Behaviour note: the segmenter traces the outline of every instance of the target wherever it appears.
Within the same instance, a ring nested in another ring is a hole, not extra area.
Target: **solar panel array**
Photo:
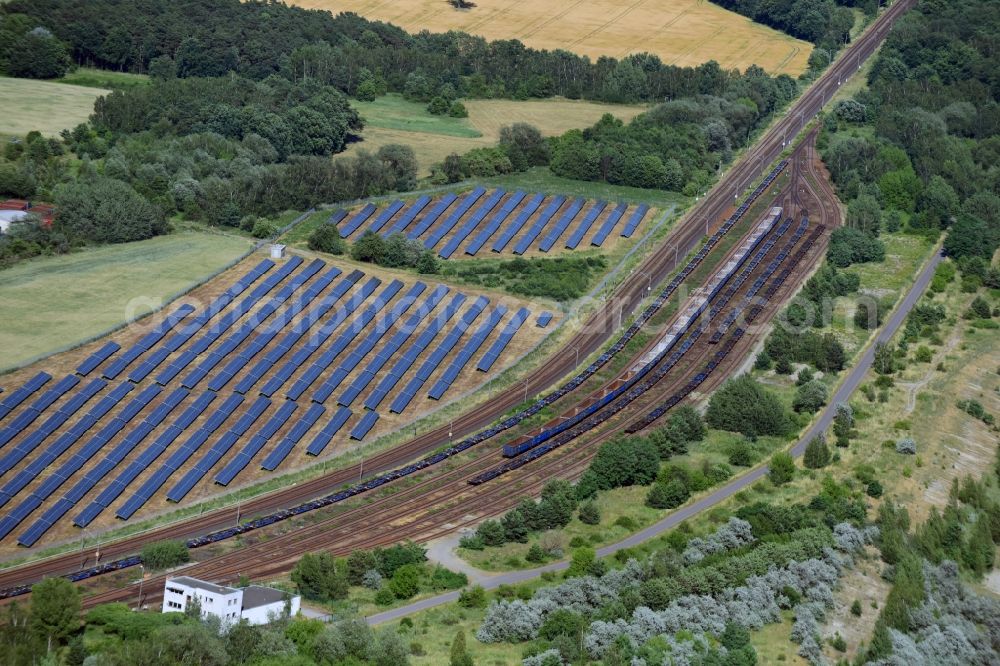
[[[32,547],[62,519],[84,528],[106,513],[127,521],[157,495],[178,503],[206,484],[230,485],[255,461],[265,471],[275,471],[297,451],[313,456],[328,452],[333,441],[364,440],[381,420],[379,409],[402,414],[423,389],[437,400],[471,368],[475,355],[485,349],[476,366],[484,371],[493,367],[530,314],[523,307],[501,327],[507,309],[482,296],[471,299],[442,285],[381,280],[294,256],[279,263],[264,259],[201,309],[185,303],[169,311],[127,345],[107,341],[77,365],[73,373],[56,379],[42,371],[0,398],[0,539],[16,532],[19,544]],[[461,197],[444,197],[435,205],[429,197],[358,212],[334,211],[329,222],[360,226],[369,221],[374,232],[406,231],[442,241],[452,253],[471,241],[483,247],[512,219],[523,225],[543,204],[545,196],[480,188]]]
[[[387,236],[401,232],[411,240],[421,240],[426,249],[437,249],[439,256],[447,260],[460,251],[474,257],[493,237],[492,252],[503,252],[514,242],[512,253],[525,254],[536,244],[539,251],[548,252],[564,237],[566,249],[575,249],[590,236],[590,246],[600,247],[621,222],[630,207],[622,202],[609,211],[607,202],[598,201],[586,209],[585,199],[576,198],[566,206],[566,196],[527,195],[522,189],[510,194],[499,188],[489,192],[481,186],[463,194],[446,193],[435,202],[427,195],[420,196],[408,205],[402,200],[393,201],[380,208],[371,203],[366,204],[348,217],[345,212],[339,219],[347,219],[340,228],[342,238],[369,231]],[[631,237],[647,214],[649,206],[641,205],[634,208],[622,230],[621,236]]]

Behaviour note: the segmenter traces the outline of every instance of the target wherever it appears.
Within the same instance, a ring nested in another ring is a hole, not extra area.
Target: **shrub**
[[[459,594],[458,603],[461,607],[468,608],[484,608],[486,605],[486,594],[484,589],[479,584],[465,589]]]
[[[438,565],[432,570],[430,581],[431,587],[436,590],[450,590],[464,588],[468,583],[468,578],[465,573],[452,571],[442,566]]]
[[[529,548],[525,558],[526,561],[535,564],[544,562],[546,557],[545,552],[538,543],[533,543]]]
[[[599,511],[595,503],[591,501],[583,504],[580,508],[578,513],[580,521],[586,524],[593,525],[599,524],[601,516]]]
[[[391,605],[397,598],[393,591],[387,587],[383,587],[375,594],[374,601],[377,605],[384,606]]]
[[[680,479],[675,479],[665,483],[658,482],[653,485],[647,496],[646,502],[649,507],[660,509],[671,509],[681,505],[690,497],[690,493],[686,485]]]
[[[923,363],[928,363],[932,361],[933,357],[933,353],[931,349],[926,346],[922,345],[915,351],[915,361]]]
[[[859,600],[855,599],[852,604],[850,610],[851,614],[859,618],[862,614],[862,608],[861,604]]]
[[[452,117],[460,118],[464,118],[468,117],[468,112],[466,108],[462,103],[458,101],[454,101],[448,108],[448,115]]]
[[[866,486],[866,494],[871,497],[878,498],[882,496],[883,492],[883,488],[880,482],[876,480],[871,480]]]
[[[251,234],[256,238],[262,239],[265,238],[270,238],[276,235],[279,229],[277,222],[260,218],[254,225]]]
[[[748,376],[744,375],[738,378],[729,380],[712,395],[706,415],[706,420],[709,425],[719,429],[740,432],[752,438],[763,435],[785,435],[790,425],[784,409],[776,396]]]
[[[830,451],[822,437],[818,436],[809,441],[806,448],[803,459],[803,463],[806,468],[813,469],[819,469],[828,465],[831,461],[831,455]]]
[[[327,223],[322,223],[308,236],[308,247],[312,250],[336,255],[340,255],[344,253],[346,249],[346,244],[340,235],[336,225]]]
[[[480,551],[485,548],[485,544],[482,538],[476,534],[471,535],[466,535],[461,537],[459,541],[459,546],[469,550]]]
[[[140,557],[145,567],[156,570],[170,568],[187,562],[191,559],[187,546],[184,542],[169,540],[150,543],[144,546],[141,551]]]
[[[826,403],[828,396],[828,392],[826,386],[817,380],[811,380],[802,385],[797,390],[793,402],[793,409],[797,412],[815,413]]]
[[[773,455],[770,462],[768,475],[771,482],[778,486],[782,485],[789,482],[794,478],[795,468],[794,462],[790,454],[783,452],[778,452]]]
[[[419,591],[421,571],[420,566],[416,564],[407,564],[401,566],[395,570],[389,583],[388,588],[397,599],[407,599],[412,597]]]
[[[755,461],[755,453],[749,441],[742,439],[729,446],[728,453],[728,460],[731,465],[742,467],[750,467]]]

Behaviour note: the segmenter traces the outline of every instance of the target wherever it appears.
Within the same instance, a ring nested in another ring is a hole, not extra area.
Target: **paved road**
[[[872,342],[864,351],[858,361],[841,383],[826,407],[793,447],[790,453],[795,457],[801,456],[808,442],[814,437],[826,431],[832,424],[837,404],[846,403],[864,379],[873,361],[875,343],[891,339],[928,286],[942,257],[937,251],[924,266],[911,287]],[[673,528],[688,519],[716,506],[742,490],[746,489],[768,474],[768,467],[762,466],[750,471],[704,497],[670,514],[656,523],[620,541],[597,550],[598,557],[606,557],[620,550],[636,546]],[[424,599],[405,606],[369,616],[367,622],[374,625],[397,620],[407,615],[458,600],[459,592],[455,591]],[[499,574],[482,579],[479,583],[486,589],[493,589],[503,584],[514,585],[531,580],[548,571],[559,572],[569,567],[569,561],[560,561],[538,568]]]

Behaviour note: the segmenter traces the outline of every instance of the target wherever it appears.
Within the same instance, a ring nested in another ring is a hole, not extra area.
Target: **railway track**
[[[256,544],[248,545],[236,552],[219,555],[189,568],[184,572],[216,580],[234,580],[241,574],[267,578],[287,571],[303,551],[326,550],[338,554],[346,554],[352,550],[393,543],[406,538],[425,540],[453,531],[510,507],[522,496],[537,495],[543,485],[555,476],[573,478],[582,473],[599,444],[615,436],[617,423],[594,436],[576,443],[524,470],[509,483],[484,486],[487,492],[470,493],[460,487],[475,473],[496,461],[495,450],[484,449],[483,454],[433,478],[422,480],[393,494],[347,510],[321,522],[301,527]],[[135,585],[102,593],[87,599],[87,605],[111,601],[136,600]],[[164,577],[154,577],[144,581],[145,603],[153,603],[158,597]],[[672,386],[683,384],[699,361],[693,359],[682,374],[672,381]],[[624,417],[648,408],[655,395]],[[768,314],[773,314],[780,305],[780,297],[770,304]],[[750,346],[742,340],[734,351],[742,353]],[[819,247],[812,251],[812,257],[818,256],[823,249]],[[787,296],[795,287],[790,283],[784,291]],[[716,383],[727,373],[717,374]],[[796,273],[800,278],[805,270]]]
[[[710,194],[692,209],[666,241],[653,250],[638,269],[621,283],[615,298],[596,311],[581,331],[565,346],[565,350],[530,375],[524,382],[498,395],[455,420],[449,429],[459,434],[472,432],[489,424],[499,415],[520,403],[525,392],[533,395],[567,375],[575,363],[574,347],[588,357],[604,343],[616,313],[632,310],[643,298],[650,282],[660,282],[675,269],[674,256],[687,254],[714,220],[722,219],[732,207],[729,194],[736,198],[753,180],[762,167],[775,159],[789,141],[822,106],[837,88],[877,47],[897,17],[912,5],[915,0],[898,0],[855,42],[761,139],[750,152],[727,172]],[[359,476],[360,468],[352,466],[246,502],[241,508],[245,516],[260,514],[325,494]],[[146,542],[169,538],[184,538],[221,528],[232,523],[232,508],[207,513],[184,522],[104,545],[102,552],[104,559],[136,553]],[[447,439],[448,425],[412,439],[405,444],[367,459],[364,466],[369,473],[378,473],[431,451]],[[0,572],[0,587],[29,584],[49,575],[63,575],[80,568],[80,553],[71,553]]]

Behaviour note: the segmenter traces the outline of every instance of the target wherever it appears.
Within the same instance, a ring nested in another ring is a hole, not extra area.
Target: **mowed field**
[[[425,105],[408,101],[397,95],[388,95],[371,102],[352,101],[365,120],[366,126],[362,134],[363,141],[352,144],[347,151],[347,155],[361,149],[373,152],[383,145],[397,143],[411,146],[414,150],[423,175],[429,175],[431,165],[439,163],[451,153],[462,154],[474,148],[497,145],[501,127],[518,122],[524,122],[535,126],[546,136],[559,135],[571,129],[582,128],[592,125],[607,112],[626,122],[645,111],[644,106],[604,104],[563,99],[515,101],[511,100],[463,100],[470,116],[464,119],[435,116],[426,111]]]
[[[72,128],[87,120],[93,109],[94,101],[109,91],[98,88],[35,80],[0,77],[0,97],[3,101],[3,110],[0,114],[0,134],[21,135],[36,130],[48,136],[56,136],[61,130]]]
[[[539,49],[562,49],[596,58],[603,56],[621,57],[638,52],[656,53],[668,64],[693,65],[716,59],[724,68],[743,68],[756,63],[771,73],[787,73],[794,76],[806,70],[811,45],[703,0],[551,0],[545,3],[526,0],[477,0],[472,10],[458,10],[444,0],[293,0],[293,4],[336,12],[354,12],[367,18],[387,21],[411,31],[428,30],[435,32],[459,30],[491,39],[519,39],[527,45]]]
[[[140,315],[160,306],[167,298],[201,281],[249,249],[248,241],[239,237],[188,231],[133,243],[105,246],[63,256],[42,258],[20,264],[0,273],[0,370],[17,366],[31,359],[87,339],[127,320],[130,315]]]

